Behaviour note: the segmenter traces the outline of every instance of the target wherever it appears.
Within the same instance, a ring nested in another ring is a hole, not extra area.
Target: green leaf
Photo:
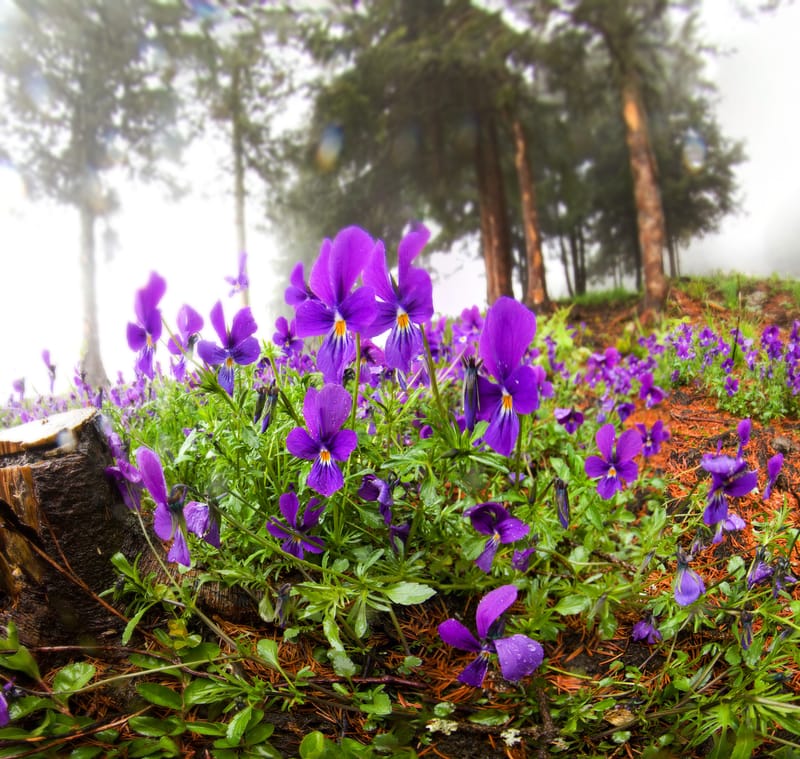
[[[69,755],[69,759],[93,759],[102,753],[106,752],[107,748],[100,746],[85,746],[74,749]]]
[[[85,662],[75,662],[64,667],[57,673],[53,681],[53,689],[56,693],[56,695],[60,692],[71,692],[78,691],[94,677],[96,670],[94,666]]]
[[[587,609],[590,601],[586,596],[576,595],[570,595],[561,599],[555,607],[556,612],[564,616],[578,614]]]
[[[210,704],[229,699],[229,695],[226,685],[215,681],[209,680],[196,679],[189,683],[184,690],[183,697],[185,703],[187,707],[202,704]]]
[[[260,657],[276,669],[280,669],[278,654],[278,645],[276,641],[271,639],[260,639],[257,644],[257,651]]]
[[[138,610],[136,614],[131,619],[126,626],[122,634],[121,643],[123,646],[127,645],[135,629],[138,625],[144,615],[149,610],[150,604]]]
[[[13,620],[9,620],[7,624],[7,631],[8,637],[4,639],[0,638],[0,666],[21,672],[40,682],[41,676],[36,661],[27,649],[19,644],[17,628]]]
[[[351,677],[356,673],[357,669],[352,660],[342,651],[334,649],[328,652],[328,656],[337,675],[344,677]]]
[[[318,731],[314,731],[305,735],[299,747],[299,752],[301,759],[321,759],[325,756],[326,750],[326,740],[323,734]]]
[[[248,725],[253,712],[252,707],[248,705],[236,714],[230,722],[226,732],[226,738],[230,743],[235,745],[239,743]]]
[[[146,700],[156,705],[169,708],[177,711],[181,710],[183,706],[182,699],[179,693],[163,685],[156,683],[139,683],[136,687],[137,692]]]
[[[149,737],[160,737],[168,734],[173,727],[168,720],[145,716],[139,716],[131,717],[128,722],[129,727],[138,734]]]
[[[366,713],[378,715],[387,715],[392,713],[392,708],[390,698],[386,693],[381,691],[373,693],[372,702],[364,702],[360,705],[360,709]]]
[[[437,593],[435,590],[429,586],[421,583],[413,582],[399,582],[384,589],[385,595],[394,603],[402,605],[410,605],[423,603]]]
[[[187,729],[191,732],[201,735],[219,737],[226,735],[227,729],[228,726],[224,723],[212,722],[187,722]]]

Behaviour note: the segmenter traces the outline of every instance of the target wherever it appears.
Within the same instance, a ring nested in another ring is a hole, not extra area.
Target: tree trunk
[[[84,199],[79,208],[81,228],[80,269],[81,272],[83,305],[83,346],[81,360],[81,370],[84,376],[84,381],[95,388],[108,385],[109,381],[101,358],[99,338],[99,328],[96,297],[95,221],[96,217],[88,199]]]
[[[528,156],[527,142],[523,126],[519,118],[513,117],[512,125],[515,147],[515,164],[519,184],[525,241],[527,275],[523,295],[523,301],[528,307],[537,310],[549,308],[544,260],[541,245],[541,240],[536,199],[535,186]]]
[[[567,249],[563,234],[559,232],[558,237],[559,247],[564,274],[567,287],[567,291],[570,298],[574,297],[575,292],[573,287],[568,258]]]
[[[632,176],[637,217],[638,237],[644,277],[644,309],[662,312],[666,302],[667,284],[663,269],[663,249],[665,240],[663,211],[654,156],[649,136],[639,83],[635,71],[623,71],[621,89],[622,109]]]
[[[489,306],[504,294],[513,298],[511,244],[506,209],[506,203],[502,173],[499,159],[496,130],[494,122],[491,118],[479,120],[476,154],[476,165],[481,227],[481,241],[487,277],[487,301]]]
[[[0,626],[13,619],[25,646],[96,645],[115,643],[125,619],[98,596],[113,585],[117,576],[109,557],[123,548],[123,541],[137,530],[134,517],[123,504],[105,474],[104,467],[113,463],[96,409],[79,409],[0,432]]]
[[[115,584],[119,575],[109,559],[119,551],[132,563],[140,558],[138,568],[143,577],[154,572],[158,582],[168,581],[145,539],[135,513],[126,508],[104,469],[114,463],[97,410],[83,408],[0,431],[0,629],[14,619],[21,643],[27,647],[79,646],[91,650],[95,657],[116,649],[120,634],[128,620],[99,595]],[[258,618],[254,601],[242,588],[222,586],[218,581],[198,583],[194,591],[195,602],[208,614],[251,624]],[[196,582],[201,574],[196,569],[180,575],[179,582]]]
[[[234,163],[234,185],[235,221],[237,248],[237,258],[247,252],[246,227],[246,206],[245,170],[240,87],[241,68],[238,63],[234,63],[232,74],[232,85],[231,89],[232,105],[232,144]],[[249,305],[249,287],[240,289],[244,307]],[[244,267],[241,273],[246,274],[246,258]]]

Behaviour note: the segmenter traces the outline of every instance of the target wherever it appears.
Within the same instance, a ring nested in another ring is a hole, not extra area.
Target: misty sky
[[[731,0],[707,0],[705,20],[709,40],[736,51],[709,64],[709,73],[720,89],[718,116],[726,136],[745,139],[748,160],[739,170],[743,214],[724,220],[720,233],[693,244],[682,256],[683,273],[738,270],[746,273],[800,275],[800,213],[796,210],[800,195],[800,96],[797,74],[800,69],[800,5],[790,5],[773,15],[746,22],[734,13]],[[180,305],[190,303],[206,317],[213,303],[220,298],[230,315],[240,303],[229,298],[224,276],[236,274],[232,200],[215,192],[220,183],[208,147],[189,156],[195,177],[193,195],[174,206],[167,203],[158,187],[129,188],[122,196],[124,212],[115,222],[122,246],[110,261],[99,250],[98,279],[101,343],[106,369],[112,381],[119,370],[132,377],[133,356],[125,343],[125,325],[133,316],[134,291],[145,284],[152,269],[166,278],[169,286],[161,310],[171,324]],[[25,375],[29,394],[48,391],[47,375],[40,357],[42,349],[49,349],[58,373],[57,390],[69,387],[80,350],[81,316],[78,264],[79,231],[76,211],[45,204],[32,205],[25,199],[18,176],[7,167],[0,167],[0,217],[3,294],[0,304],[4,348],[0,365],[0,398],[9,397],[12,380]],[[252,232],[249,242],[252,308],[262,339],[270,339],[276,314],[268,306],[287,284],[271,265],[280,246],[279,231],[271,237]],[[456,314],[469,305],[484,305],[485,287],[481,265],[455,256],[434,256],[433,264],[438,270],[434,304],[439,313]],[[551,294],[562,295],[560,264],[552,262],[547,276]],[[162,345],[157,354],[168,364]],[[258,213],[254,202],[250,214]]]

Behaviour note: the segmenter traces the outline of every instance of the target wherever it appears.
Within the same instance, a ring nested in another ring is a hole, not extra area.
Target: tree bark
[[[96,297],[95,223],[96,215],[90,204],[90,200],[86,196],[79,207],[81,231],[80,266],[82,285],[83,309],[83,344],[81,360],[81,370],[87,383],[96,388],[108,385],[109,381],[101,358],[99,338],[99,328]]]
[[[476,165],[482,248],[486,271],[487,283],[487,301],[490,305],[503,295],[513,297],[512,276],[511,244],[507,216],[507,207],[498,150],[496,128],[493,120],[481,118],[479,122],[476,146]]]
[[[526,285],[522,301],[530,308],[537,310],[549,308],[549,299],[546,286],[546,275],[542,249],[534,180],[529,161],[527,141],[523,126],[519,118],[513,117],[512,125],[515,147],[515,164],[520,191],[525,242],[527,269]]]
[[[94,646],[113,643],[125,624],[121,615],[98,596],[113,585],[117,578],[109,557],[123,549],[123,542],[141,531],[105,475],[104,467],[113,463],[96,409],[80,409],[0,432],[0,626],[13,619],[19,631],[20,641],[28,647],[68,645]]]
[[[622,110],[634,189],[639,244],[644,278],[644,309],[661,312],[665,306],[667,291],[667,284],[663,268],[663,251],[665,240],[665,230],[664,217],[655,161],[646,120],[638,78],[632,70],[622,72],[621,83]]]

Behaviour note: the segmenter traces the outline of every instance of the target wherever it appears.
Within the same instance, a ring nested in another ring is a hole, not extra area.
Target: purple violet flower
[[[645,372],[640,377],[640,387],[639,398],[645,401],[646,408],[651,408],[660,403],[665,399],[666,395],[665,391],[654,383],[654,379],[651,372]]]
[[[565,529],[569,529],[570,513],[570,507],[568,495],[567,484],[560,477],[554,477],[554,489],[558,516],[561,526]]]
[[[528,525],[513,516],[499,503],[488,502],[470,507],[463,514],[469,518],[474,529],[482,534],[490,536],[486,543],[483,551],[475,561],[476,565],[484,572],[490,572],[493,560],[498,548],[502,544],[512,543],[526,536],[530,529]]]
[[[290,286],[285,289],[285,302],[289,305],[295,307],[309,299],[315,297],[310,291],[304,279],[304,266],[303,262],[299,262],[294,267],[290,275]]]
[[[557,422],[570,434],[574,434],[583,423],[584,419],[584,415],[573,407],[571,408],[554,408],[554,416]]]
[[[201,315],[189,305],[184,305],[179,309],[176,320],[177,333],[173,335],[167,346],[170,353],[179,358],[172,366],[173,377],[180,382],[184,381],[186,374],[186,358],[191,356],[195,345],[199,337],[199,333],[205,324]]]
[[[746,523],[741,517],[734,513],[729,511],[725,518],[717,523],[715,533],[712,539],[712,544],[717,544],[721,543],[726,532],[742,530],[746,527]]]
[[[296,334],[301,337],[325,335],[317,354],[317,365],[326,383],[341,383],[345,367],[355,357],[355,342],[351,332],[363,333],[370,327],[377,313],[374,292],[369,286],[352,289],[376,247],[371,237],[361,228],[353,226],[340,230],[332,242],[326,239],[323,243],[317,260],[311,272],[309,286],[315,297],[304,300],[296,306]]]
[[[530,674],[540,666],[544,657],[542,646],[536,641],[522,634],[516,634],[505,638],[501,637],[504,624],[498,619],[516,600],[518,591],[514,585],[503,585],[486,594],[478,604],[476,611],[477,638],[458,620],[451,618],[441,623],[438,629],[441,639],[447,644],[459,649],[474,652],[478,655],[458,676],[459,681],[472,687],[481,687],[488,670],[489,658],[493,653],[497,654],[500,670],[506,680],[517,681]]]
[[[298,426],[289,432],[286,442],[287,448],[294,456],[313,461],[307,482],[308,486],[327,498],[344,485],[343,474],[335,461],[346,461],[357,445],[357,434],[351,430],[341,428],[349,413],[352,399],[349,394],[341,385],[327,384],[319,391],[313,387],[308,388],[304,401],[303,414],[308,430]]]
[[[768,460],[767,465],[767,470],[768,480],[763,493],[763,500],[765,501],[769,500],[773,488],[782,468],[784,458],[781,453],[777,453]]]
[[[392,508],[394,503],[393,496],[393,486],[388,482],[379,478],[373,474],[365,474],[362,480],[362,483],[357,493],[364,500],[379,503],[379,511],[386,525],[390,525],[392,518]]]
[[[512,454],[519,432],[519,415],[533,412],[538,406],[537,376],[532,367],[520,364],[536,333],[536,318],[532,311],[512,298],[503,295],[488,309],[479,341],[479,354],[484,366],[497,382],[492,382],[482,376],[478,376],[479,405],[477,418],[490,421],[483,437],[485,443],[501,455],[508,456]]]
[[[302,351],[304,343],[302,339],[298,338],[296,334],[296,326],[294,318],[290,323],[283,315],[276,318],[275,327],[275,332],[273,335],[272,340],[275,345],[281,348],[284,355],[288,356]]]
[[[8,725],[10,721],[9,710],[8,696],[14,687],[14,682],[13,679],[5,683],[0,691],[0,729]]]
[[[270,517],[265,525],[272,536],[282,541],[282,551],[303,560],[305,552],[320,554],[324,548],[324,542],[322,538],[310,536],[309,531],[318,525],[321,515],[325,508],[324,504],[316,508],[319,502],[318,498],[311,498],[305,507],[302,519],[299,519],[299,499],[294,491],[289,491],[281,495],[279,499],[279,507],[286,523],[281,522],[275,517]]]
[[[705,585],[701,577],[693,570],[689,566],[689,559],[680,547],[678,547],[677,554],[677,570],[674,588],[674,596],[677,603],[681,606],[688,606],[695,602],[705,591]]]
[[[773,583],[773,597],[776,598],[785,585],[797,582],[797,579],[791,573],[791,568],[788,559],[782,556],[776,560],[774,572],[772,576]]]
[[[515,550],[512,556],[511,564],[514,569],[523,573],[528,571],[531,559],[536,551],[536,545],[532,545],[527,548]]]
[[[232,397],[234,387],[234,366],[254,363],[260,357],[260,346],[258,340],[252,336],[258,329],[249,307],[242,308],[235,314],[230,331],[227,327],[221,302],[217,301],[210,313],[211,322],[219,338],[221,346],[207,340],[200,341],[197,346],[198,355],[206,363],[213,366],[219,365],[218,378],[221,387]]]
[[[589,478],[600,478],[597,484],[597,492],[604,499],[610,499],[618,490],[622,490],[625,484],[635,481],[638,476],[638,465],[632,460],[642,449],[641,436],[637,430],[629,429],[623,432],[617,441],[613,424],[608,423],[599,428],[596,434],[596,442],[601,455],[590,455],[585,462],[585,472]]]
[[[747,576],[747,588],[749,590],[762,582],[771,578],[775,570],[766,562],[766,550],[764,546],[759,546],[756,551],[755,559],[751,568]]]
[[[665,428],[662,420],[658,418],[649,431],[644,424],[638,423],[635,425],[641,435],[642,441],[642,454],[646,458],[656,454],[660,451],[662,443],[670,439],[670,434],[669,429]]]
[[[56,374],[56,366],[52,363],[49,349],[42,350],[41,356],[47,370],[49,379],[49,391],[51,395],[54,393],[54,385]]]
[[[247,273],[247,252],[241,251],[238,258],[238,272],[236,277],[225,276],[225,281],[229,283],[232,287],[229,293],[229,297],[241,292],[245,292],[249,287],[249,279]]]
[[[191,559],[186,537],[187,530],[196,534],[210,544],[219,547],[219,527],[211,517],[208,506],[193,501],[184,505],[187,488],[185,485],[175,485],[168,496],[163,469],[159,458],[155,452],[145,447],[141,447],[137,450],[136,457],[143,484],[150,494],[156,506],[153,517],[153,525],[156,535],[163,541],[174,540],[166,560],[191,566]]]
[[[422,335],[419,325],[429,321],[433,314],[432,285],[430,276],[424,269],[410,265],[430,238],[430,232],[424,225],[418,224],[402,239],[398,247],[398,274],[396,282],[389,272],[382,242],[377,244],[364,270],[363,277],[364,284],[372,288],[378,300],[375,319],[368,331],[368,336],[376,336],[390,329],[384,348],[386,365],[390,368],[405,372],[409,371],[412,360],[421,354],[423,349]]]
[[[757,475],[755,471],[747,470],[747,462],[739,457],[734,458],[723,454],[705,454],[701,461],[701,467],[712,475],[712,480],[707,497],[707,505],[704,511],[703,519],[705,524],[712,526],[726,517],[728,512],[728,498],[743,497],[757,487]]]
[[[464,375],[463,382],[462,398],[464,414],[465,428],[471,432],[474,430],[477,413],[479,409],[478,374],[482,365],[482,360],[472,355],[468,355],[462,358],[462,363]]]
[[[166,281],[155,272],[151,272],[147,285],[136,292],[134,307],[137,323],[129,322],[127,326],[127,339],[129,347],[138,353],[135,367],[137,371],[152,379],[154,375],[153,359],[156,345],[161,336],[162,328],[162,317],[158,305],[166,290]]]
[[[650,645],[654,645],[662,640],[662,635],[655,626],[652,616],[648,615],[647,617],[637,622],[633,627],[631,636],[634,641],[642,641]]]

